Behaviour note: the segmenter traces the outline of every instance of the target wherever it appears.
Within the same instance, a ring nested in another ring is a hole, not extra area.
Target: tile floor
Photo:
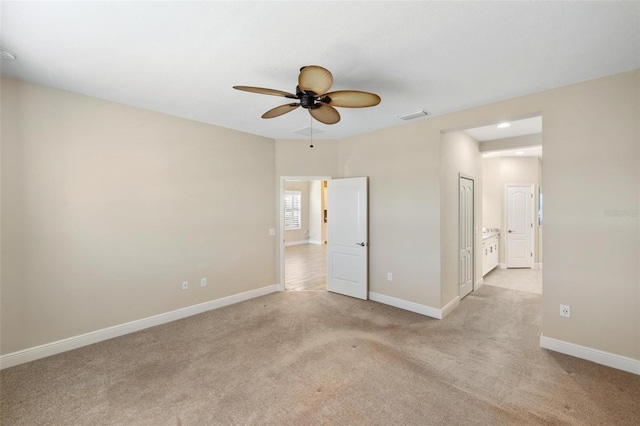
[[[294,291],[311,290],[326,290],[326,245],[305,244],[285,247],[285,289]],[[542,294],[542,269],[502,269],[496,268],[484,276],[484,285],[488,285],[536,294]]]
[[[490,285],[498,287],[511,289],[531,293],[542,294],[542,269],[502,269],[496,268],[483,277],[484,281],[484,285]]]
[[[285,289],[297,291],[306,290],[326,290],[326,245],[308,244],[300,245],[285,247]]]

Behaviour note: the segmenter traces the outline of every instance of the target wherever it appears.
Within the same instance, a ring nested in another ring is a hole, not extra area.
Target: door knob
[[[508,229],[508,233],[511,233],[515,231],[509,230]]]
[[[360,242],[362,243],[357,243],[355,244],[362,246],[363,247],[367,244],[364,242]]]

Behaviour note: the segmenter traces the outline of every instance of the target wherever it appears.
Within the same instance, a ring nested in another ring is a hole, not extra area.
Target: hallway
[[[305,244],[285,247],[285,289],[294,291],[311,290],[326,290],[326,244]]]
[[[501,269],[497,268],[484,276],[484,284],[509,289],[542,295],[542,269]]]

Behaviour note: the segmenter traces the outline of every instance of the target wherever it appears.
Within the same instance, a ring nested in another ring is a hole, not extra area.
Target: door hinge
[[[531,257],[533,257],[533,253],[531,253]]]

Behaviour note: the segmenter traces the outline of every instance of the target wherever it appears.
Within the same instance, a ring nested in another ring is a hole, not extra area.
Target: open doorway
[[[280,280],[278,291],[292,289],[294,283],[288,280],[286,270],[287,261],[293,261],[294,257],[287,257],[286,247],[317,245],[326,249],[315,251],[314,256],[321,253],[314,262],[316,271],[321,274],[324,269],[324,290],[365,300],[368,298],[368,177],[356,177],[336,179],[322,177],[281,177],[279,197],[280,213]],[[293,184],[289,185],[289,182],[306,182],[311,194],[316,186],[311,181],[319,181],[320,202],[314,203],[311,196],[310,208],[305,209],[304,183],[297,187]],[[306,227],[304,221],[308,216],[311,222],[320,222],[320,230],[315,232],[313,227]],[[287,231],[300,231],[289,239],[286,235]],[[302,279],[316,280],[317,276],[309,275]],[[296,290],[306,290],[305,286],[297,286]],[[326,263],[326,268],[321,267],[323,259]],[[319,234],[325,239],[317,240]],[[303,269],[301,273],[309,273]]]
[[[327,226],[327,183],[328,177],[283,177],[281,184],[282,201],[281,206],[283,222],[281,226],[282,231],[281,260],[282,282],[285,290],[294,291],[323,291],[327,289]]]
[[[535,115],[525,118],[466,130],[464,131],[477,141],[482,159],[482,249],[481,253],[483,284],[512,289],[531,293],[542,294],[542,174],[543,165],[542,144],[542,116]],[[515,219],[521,216],[521,221]],[[514,214],[519,212],[520,216]]]

